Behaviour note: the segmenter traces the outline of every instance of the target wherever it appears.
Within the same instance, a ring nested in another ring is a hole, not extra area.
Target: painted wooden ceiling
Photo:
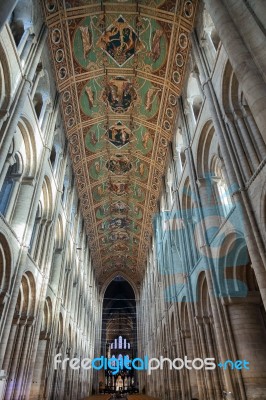
[[[143,275],[152,231],[152,218],[156,211],[170,141],[175,130],[177,111],[177,98],[180,94],[189,50],[189,34],[192,28],[197,0],[141,0],[137,2],[128,0],[107,1],[75,0],[44,0],[44,7],[49,33],[49,39],[58,88],[62,96],[61,104],[78,191],[87,230],[95,270],[100,283],[114,274],[123,274],[138,283]]]

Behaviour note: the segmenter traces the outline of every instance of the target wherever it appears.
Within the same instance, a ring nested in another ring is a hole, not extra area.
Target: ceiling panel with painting
[[[152,231],[152,217],[156,210],[169,142],[174,132],[177,110],[177,98],[181,91],[183,77],[189,50],[189,34],[192,28],[196,5],[195,1],[161,0],[106,2],[46,0],[44,6],[58,87],[62,97],[61,103],[78,190],[87,229],[95,269],[100,282],[113,275],[120,273],[136,282],[140,281],[143,273]]]

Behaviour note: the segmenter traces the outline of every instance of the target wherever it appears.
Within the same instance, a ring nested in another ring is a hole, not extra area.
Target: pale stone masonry
[[[214,357],[218,363],[228,360],[248,360],[251,369],[179,370],[154,371],[149,377],[145,371],[137,375],[142,399],[147,395],[160,400],[266,400],[266,89],[266,3],[262,0],[199,0],[196,25],[191,35],[190,56],[182,94],[178,100],[179,114],[168,156],[158,214],[154,220],[154,233],[149,250],[145,277],[139,287],[129,280],[136,296],[138,356],[160,357],[188,359]],[[44,23],[41,2],[13,1],[1,1],[0,8],[0,400],[83,399],[99,391],[99,376],[91,370],[76,372],[69,368],[54,370],[53,359],[56,353],[62,353],[64,357],[98,357],[101,350],[102,307],[104,291],[110,282],[99,288],[95,275],[69,155],[60,108],[60,97],[57,92],[47,42],[47,28]],[[21,33],[21,20],[25,29]]]

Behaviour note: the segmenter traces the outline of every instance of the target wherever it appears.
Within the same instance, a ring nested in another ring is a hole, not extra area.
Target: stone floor
[[[148,396],[140,394],[136,394],[134,395],[130,395],[128,396],[128,400],[159,400]],[[97,396],[92,396],[88,398],[84,399],[85,400],[109,400],[107,399],[111,396],[109,395],[95,395]]]

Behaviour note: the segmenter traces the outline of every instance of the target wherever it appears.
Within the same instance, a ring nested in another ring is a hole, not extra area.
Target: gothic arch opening
[[[136,300],[133,288],[128,281],[121,276],[116,276],[109,284],[105,291],[103,299],[102,320],[101,354],[109,359],[112,358],[120,360],[125,358],[134,359],[137,355],[137,331]],[[136,371],[130,371],[120,365],[117,369],[108,368],[108,371],[100,371],[99,378],[99,389],[100,393],[111,393],[118,392],[131,393],[138,390]],[[113,368],[117,367],[114,360],[112,363]]]

